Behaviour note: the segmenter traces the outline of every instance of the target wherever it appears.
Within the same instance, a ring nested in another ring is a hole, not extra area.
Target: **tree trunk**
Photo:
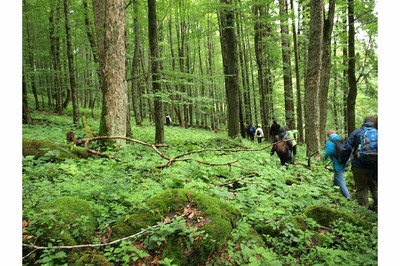
[[[23,52],[27,54],[28,60],[27,59],[30,69],[30,79],[33,93],[35,101],[35,110],[39,110],[39,100],[37,91],[36,72],[35,62],[34,55],[33,40],[31,32],[32,28],[30,23],[30,19],[28,15],[27,14],[26,16],[28,7],[26,1],[27,0],[23,0],[23,7],[25,15],[23,20],[24,22],[24,32],[26,32],[26,37],[27,49]],[[25,87],[26,85],[26,80],[25,82]]]
[[[327,104],[330,79],[331,65],[331,49],[332,33],[334,24],[335,4],[335,0],[329,0],[329,6],[328,15],[326,19],[324,15],[323,33],[322,56],[322,66],[320,86],[320,123],[320,141],[321,147],[325,140],[326,123],[327,121],[328,106]]]
[[[296,85],[297,107],[297,127],[296,127],[299,133],[298,140],[299,142],[303,142],[304,140],[303,117],[302,104],[301,88],[300,84],[301,82],[300,77],[300,73],[299,52],[297,34],[295,24],[294,7],[293,0],[290,0],[291,10],[293,14],[292,19],[292,29],[294,48],[295,65],[296,81]]]
[[[342,81],[343,99],[343,121],[344,131],[348,133],[347,114],[348,110],[347,109],[347,97],[349,93],[348,72],[348,51],[347,47],[348,43],[346,37],[342,44],[343,46],[342,52],[343,62],[343,77]],[[347,36],[347,19],[346,14],[343,18],[343,30],[346,34],[343,36]]]
[[[56,7],[52,4],[49,18],[50,28],[50,37],[51,47],[52,63],[54,75],[54,83],[55,93],[54,97],[56,101],[55,111],[59,114],[61,114],[63,109],[62,102],[61,77],[60,79],[61,72],[60,55],[60,38],[56,28],[55,25],[58,25],[59,7],[57,2],[55,2]]]
[[[221,48],[225,81],[225,89],[226,93],[228,114],[227,118],[228,126],[228,136],[232,138],[239,136],[239,100],[240,92],[238,76],[238,66],[237,43],[235,31],[235,25],[234,21],[235,15],[231,0],[220,0],[220,2],[223,6],[220,10],[219,16],[220,22],[220,34]]]
[[[96,0],[93,5],[95,17],[95,21],[97,32],[98,45],[101,80],[101,86],[103,94],[103,99],[102,114],[100,124],[99,135],[104,136],[126,136],[127,94],[127,87],[125,69],[125,1],[121,0],[110,0],[102,1]],[[118,144],[122,144],[126,142],[119,139]]]
[[[69,74],[70,86],[70,90],[72,102],[73,110],[73,122],[75,125],[79,123],[79,111],[77,93],[76,89],[77,90],[75,78],[73,51],[71,40],[70,22],[69,17],[69,0],[64,0],[64,10],[65,18],[66,40],[67,46],[68,62]]]
[[[333,107],[333,114],[334,118],[335,130],[338,131],[339,129],[339,123],[338,118],[339,114],[338,109],[337,93],[338,89],[338,80],[336,72],[337,68],[337,64],[335,59],[334,64],[334,70],[335,76],[334,74],[333,99],[332,103]],[[333,47],[334,58],[336,58],[337,52],[337,42],[335,38],[334,43],[334,49]]]
[[[306,155],[310,156],[315,153],[319,153],[320,149],[319,135],[319,93],[322,58],[322,50],[323,24],[323,0],[315,0],[310,3],[310,31],[308,53],[308,63],[306,79],[305,102],[305,125],[307,150]]]
[[[157,94],[161,92],[161,85],[159,82],[159,62],[158,64],[159,57],[158,38],[157,21],[156,4],[156,0],[148,0],[148,31],[150,50],[151,68],[152,84],[154,99],[154,118],[156,130],[155,131],[155,142],[159,144],[164,143],[164,136],[163,113],[163,103],[161,97]]]
[[[357,87],[355,73],[355,37],[354,14],[354,0],[348,0],[348,21],[349,25],[348,40],[348,51],[349,55],[348,62],[348,77],[349,91],[347,99],[347,128],[349,135],[355,128],[355,107],[357,95]]]
[[[279,0],[280,25],[281,33],[282,54],[283,70],[284,87],[285,105],[285,117],[286,123],[289,127],[289,128],[293,129],[295,125],[294,113],[293,92],[292,85],[291,62],[290,53],[289,34],[287,14],[287,0]]]
[[[138,99],[140,88],[140,69],[139,71],[141,57],[140,59],[141,36],[138,20],[138,4],[139,4],[137,0],[135,0],[133,4],[134,4],[134,17],[133,21],[134,25],[134,36],[135,40],[134,49],[134,53],[132,59],[132,71],[131,69],[132,80],[131,82],[132,86],[131,90],[132,96],[132,107],[134,114],[136,125],[141,126],[143,121],[141,114],[139,110]]]
[[[22,75],[22,80],[23,98],[22,114],[23,114],[22,120],[23,124],[32,124],[32,119],[28,104],[27,93],[26,85],[25,80],[25,75]]]

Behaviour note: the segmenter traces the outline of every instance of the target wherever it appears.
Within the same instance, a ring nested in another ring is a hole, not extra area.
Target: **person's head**
[[[261,124],[258,124],[258,127],[261,128]]]
[[[377,115],[373,115],[365,117],[363,124],[367,124],[377,129],[378,129],[378,119]]]
[[[337,134],[336,131],[332,130],[328,130],[326,134],[329,139],[330,135],[335,134]]]

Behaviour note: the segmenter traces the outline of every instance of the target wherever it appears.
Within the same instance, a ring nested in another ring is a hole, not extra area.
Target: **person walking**
[[[257,130],[256,128],[255,134],[257,138],[259,144],[263,143],[262,142],[262,138],[264,137],[263,128],[262,130],[261,125],[258,125]]]
[[[166,125],[168,126],[172,125],[172,120],[170,116],[168,114],[165,119],[166,121]]]
[[[344,147],[348,149],[353,149],[353,158],[351,161],[351,168],[355,184],[357,201],[362,206],[377,211],[378,205],[378,141],[377,120],[377,116],[369,116],[365,118],[361,128],[354,130],[344,143]],[[370,190],[374,203],[370,207],[368,196]]]
[[[328,159],[329,158],[332,160],[333,164],[334,175],[333,178],[333,183],[334,185],[339,187],[343,196],[346,198],[350,199],[351,198],[350,194],[346,185],[345,176],[344,178],[345,165],[339,161],[336,157],[336,146],[335,141],[342,141],[342,140],[337,134],[334,130],[328,130],[327,133],[328,140],[325,145],[324,152],[324,161]]]
[[[297,152],[297,138],[298,130],[294,129],[290,129],[290,127],[288,126],[285,127],[287,136],[291,141],[292,145],[292,155],[291,164],[294,164]]]
[[[277,135],[274,140],[274,143],[271,150],[270,155],[273,156],[275,152],[276,152],[280,160],[281,165],[285,165],[287,166],[292,162],[293,150],[293,146],[292,142],[288,136],[285,128],[280,128]]]
[[[274,143],[274,140],[279,133],[279,129],[281,128],[280,123],[279,125],[274,117],[273,119],[273,123],[270,128],[270,133],[269,131],[271,139]]]
[[[247,134],[248,136],[251,141],[254,141],[255,130],[251,123],[250,123],[247,129]]]

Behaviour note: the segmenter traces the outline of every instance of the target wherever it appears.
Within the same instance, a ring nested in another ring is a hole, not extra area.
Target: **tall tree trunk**
[[[32,37],[31,31],[32,29],[29,16],[27,15],[28,7],[26,1],[27,0],[23,0],[23,9],[25,15],[23,20],[24,22],[24,32],[26,32],[26,37],[27,49],[25,52],[27,55],[28,61],[27,59],[30,69],[30,79],[33,93],[35,101],[35,110],[39,110],[39,100],[37,91],[36,72],[35,74],[36,70],[35,64],[33,43],[34,41]],[[25,82],[25,87],[26,85],[26,80]]]
[[[287,0],[279,0],[280,25],[281,33],[282,54],[283,70],[284,87],[285,109],[285,117],[286,123],[290,128],[294,128],[295,124],[294,114],[293,91],[292,85],[291,62],[290,50],[289,37],[288,20],[287,15],[288,14],[287,9]]]
[[[134,51],[132,61],[132,71],[131,69],[132,80],[131,82],[132,86],[131,90],[132,96],[132,107],[134,114],[136,125],[141,126],[142,124],[142,118],[141,114],[139,110],[138,99],[140,88],[140,60],[141,36],[138,19],[138,4],[139,6],[138,0],[135,0],[133,4],[134,4],[134,17],[133,21],[134,25],[134,39],[135,37]]]
[[[62,102],[62,97],[61,80],[60,75],[61,75],[60,52],[60,38],[57,32],[56,25],[58,25],[59,10],[60,10],[59,6],[57,2],[52,4],[49,18],[50,28],[50,39],[51,47],[52,63],[53,67],[54,77],[55,98],[56,102],[55,111],[59,114],[61,114],[63,109]]]
[[[64,0],[64,8],[65,20],[66,38],[67,48],[68,60],[69,74],[70,88],[73,110],[73,123],[78,125],[79,121],[79,111],[77,93],[76,89],[77,90],[75,78],[73,51],[73,49],[71,41],[71,32],[70,28],[69,11],[69,0]]]
[[[343,121],[344,131],[346,132],[350,132],[347,130],[348,128],[347,120],[348,122],[347,115],[348,110],[347,107],[347,98],[349,93],[348,72],[348,53],[347,44],[348,46],[347,37],[348,33],[347,32],[347,19],[346,14],[343,18],[343,30],[345,34],[343,35],[346,36],[346,37],[342,44],[343,46],[342,52],[343,60],[343,76],[342,80],[343,100]]]
[[[235,25],[234,21],[235,15],[231,0],[219,0],[222,5],[219,15],[220,23],[220,36],[223,65],[225,80],[225,89],[226,93],[228,114],[227,118],[228,124],[228,136],[233,138],[239,136],[239,103],[240,89],[238,75],[238,66],[237,41],[235,31]]]
[[[154,96],[154,109],[155,133],[155,142],[160,144],[164,142],[164,135],[163,112],[163,103],[161,97],[157,94],[161,92],[161,85],[159,82],[159,62],[158,64],[159,57],[158,38],[157,21],[156,4],[156,0],[148,0],[148,32],[150,48],[151,70],[153,94]]]
[[[22,120],[23,124],[32,124],[32,119],[28,104],[27,93],[25,78],[25,75],[22,75],[22,83],[23,95],[22,116],[23,114]]]
[[[127,94],[127,87],[125,71],[125,0],[107,0],[103,1],[95,0],[93,4],[97,34],[101,79],[101,86],[103,94],[102,116],[100,123],[99,135],[112,136],[126,136]],[[121,140],[116,142],[119,144],[125,143]]]
[[[331,64],[331,49],[332,33],[334,24],[335,4],[335,0],[329,0],[329,4],[328,15],[326,18],[324,14],[323,34],[322,55],[322,66],[320,86],[320,100],[319,98],[320,106],[320,141],[321,147],[325,140],[326,123],[327,121],[328,105],[327,103],[330,80]]]
[[[207,62],[208,60],[207,69],[207,73],[209,77],[209,92],[211,103],[211,127],[214,132],[217,128],[218,126],[217,111],[216,112],[217,105],[215,99],[216,99],[215,94],[215,83],[213,82],[214,76],[214,62],[213,58],[214,52],[213,40],[212,37],[213,35],[211,31],[211,26],[210,17],[208,17],[207,22],[207,52],[208,50],[207,57]]]
[[[298,141],[303,143],[304,139],[303,119],[302,102],[301,89],[300,82],[301,84],[300,75],[299,50],[298,45],[298,41],[296,29],[295,24],[295,15],[293,0],[290,0],[291,9],[292,15],[293,13],[292,20],[292,30],[294,47],[295,67],[296,82],[297,110],[296,108],[297,114],[297,127],[296,127],[299,132]]]
[[[310,3],[310,31],[308,53],[308,63],[306,80],[305,101],[305,123],[307,151],[307,156],[310,156],[315,153],[319,153],[320,149],[319,135],[319,93],[322,57],[323,20],[323,0],[315,0]]]
[[[337,96],[338,86],[338,78],[336,72],[337,74],[337,63],[335,59],[334,64],[334,76],[333,99],[332,103],[333,107],[333,114],[334,118],[335,130],[338,131],[340,127],[339,126],[338,115],[339,117]],[[334,40],[333,57],[336,58],[337,54],[337,43],[336,39]]]
[[[172,94],[172,107],[174,111],[180,126],[182,127],[184,126],[184,122],[182,117],[181,104],[180,96],[179,95],[175,95],[174,91]],[[171,59],[172,70],[175,72],[176,68],[176,64],[175,53],[173,46],[172,35],[172,17],[171,19],[172,13],[172,9],[170,12],[170,16],[168,22],[169,42],[170,47]],[[179,86],[175,85],[175,90],[178,91],[178,87]]]
[[[357,95],[357,87],[355,73],[355,37],[354,14],[354,0],[348,0],[348,21],[349,25],[348,40],[348,51],[349,55],[348,62],[348,73],[349,93],[347,99],[347,128],[349,135],[355,128],[355,107]]]

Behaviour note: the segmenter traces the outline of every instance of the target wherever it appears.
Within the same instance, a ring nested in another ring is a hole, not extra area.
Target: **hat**
[[[328,137],[332,134],[336,134],[336,131],[332,130],[328,130],[327,133],[327,137]]]

